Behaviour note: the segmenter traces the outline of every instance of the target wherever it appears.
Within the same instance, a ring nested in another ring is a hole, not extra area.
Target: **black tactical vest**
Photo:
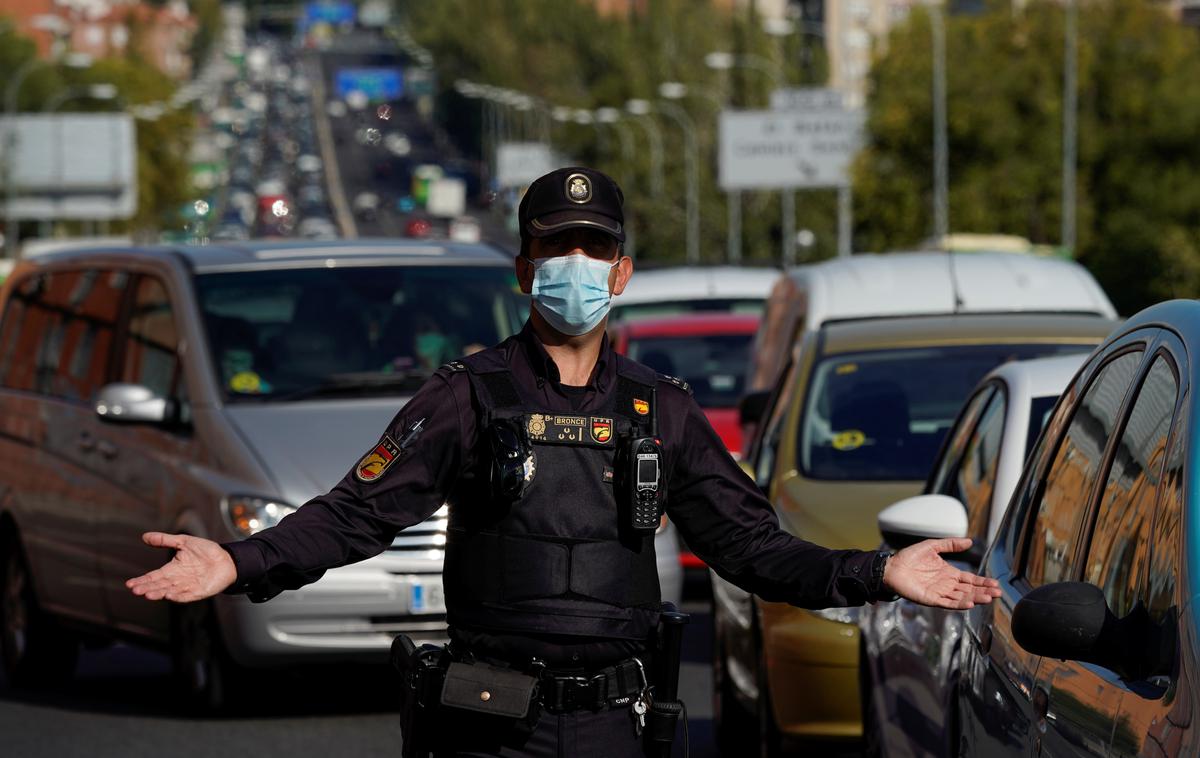
[[[646,640],[657,622],[660,594],[653,536],[637,537],[622,528],[614,482],[617,453],[629,438],[649,435],[653,427],[655,372],[617,355],[617,385],[606,407],[578,413],[550,412],[523,395],[500,351],[492,348],[461,360],[482,412],[479,421],[480,439],[496,419],[510,419],[526,436],[533,452],[532,465],[525,468],[527,484],[521,497],[511,504],[491,500],[486,486],[490,456],[485,449],[476,457],[480,470],[465,478],[480,485],[459,488],[451,495],[444,578],[449,623],[458,627],[522,633],[541,633]]]

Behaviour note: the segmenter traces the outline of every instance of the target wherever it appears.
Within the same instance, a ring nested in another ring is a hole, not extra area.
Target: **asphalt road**
[[[261,673],[254,679],[243,713],[219,718],[191,718],[177,695],[166,656],[124,644],[100,650],[84,651],[76,678],[68,684],[35,692],[12,689],[0,675],[0,754],[9,758],[100,758],[221,757],[240,756],[296,758],[339,756],[399,756],[400,736],[390,673],[386,668],[310,670]],[[719,755],[712,743],[711,712],[710,626],[707,604],[693,603],[684,608],[694,615],[686,632],[680,690],[688,704],[692,757],[711,758]]]

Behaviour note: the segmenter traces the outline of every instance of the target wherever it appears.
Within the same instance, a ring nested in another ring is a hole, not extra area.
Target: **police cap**
[[[532,237],[545,237],[568,228],[591,228],[605,231],[623,243],[625,239],[622,192],[616,182],[604,173],[585,167],[568,167],[553,171],[538,178],[530,185],[521,201],[518,211],[518,219],[522,232]]]

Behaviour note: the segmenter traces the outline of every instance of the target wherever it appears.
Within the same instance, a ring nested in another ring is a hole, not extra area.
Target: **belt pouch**
[[[532,676],[480,662],[469,663],[461,661],[453,661],[446,671],[441,696],[442,705],[494,716],[523,719],[529,714],[531,703],[535,697],[538,680]]]

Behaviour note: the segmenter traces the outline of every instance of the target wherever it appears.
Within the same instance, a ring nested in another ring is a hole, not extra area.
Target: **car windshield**
[[[386,266],[300,269],[201,274],[196,277],[196,287],[218,379],[228,401],[283,401],[318,396],[390,394],[414,391],[442,363],[495,344],[518,330],[528,311],[510,269],[495,267]]]
[[[703,408],[734,408],[743,391],[745,370],[749,362],[753,334],[725,334],[630,338],[627,352],[629,357],[662,373],[682,378],[691,385],[696,402]]]
[[[758,316],[762,314],[765,304],[762,298],[717,298],[670,301],[663,301],[621,304],[618,300],[613,304],[611,322],[638,320],[652,318],[663,318],[696,313],[708,312],[741,314]]]
[[[1005,344],[1001,345],[950,346],[891,350],[833,356],[822,360],[814,368],[803,421],[800,427],[799,466],[810,478],[825,480],[856,480],[921,481],[927,477],[944,436],[973,387],[989,370],[1008,361],[1087,350],[1087,346],[1044,344]]]

